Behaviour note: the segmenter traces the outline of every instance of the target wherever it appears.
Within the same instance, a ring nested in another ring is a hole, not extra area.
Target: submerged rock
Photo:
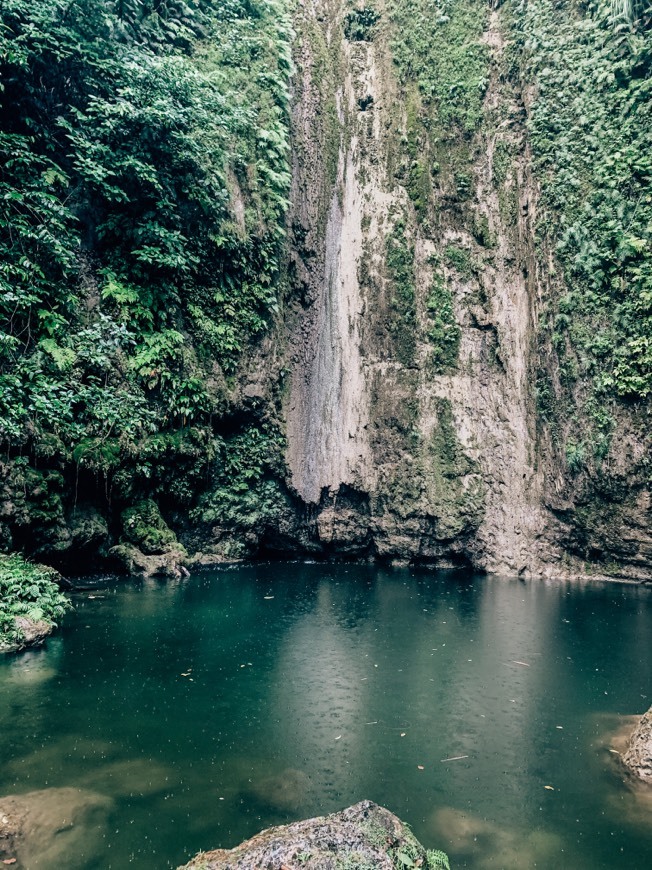
[[[522,870],[526,868],[553,868],[559,866],[559,856],[569,849],[556,834],[540,829],[532,830],[517,822],[510,828],[452,807],[441,807],[435,811],[430,821],[430,827],[434,835],[446,843],[454,867],[473,867],[479,870]],[[570,858],[565,866],[575,866]]]
[[[652,784],[652,707],[641,718],[630,739],[628,748],[621,759],[630,772],[645,782]]]
[[[0,798],[0,862],[11,862],[15,870],[29,870],[33,867],[74,869],[85,867],[96,857],[106,832],[105,828],[113,803],[109,798],[83,789],[67,787],[47,789]]]
[[[231,850],[220,849],[200,854],[185,866],[185,870],[279,870],[302,867],[308,870],[339,870],[343,868],[373,868],[377,870],[398,870],[405,867],[417,867],[423,870],[446,870],[450,866],[443,852],[425,850],[406,826],[394,814],[370,801],[363,801],[340,812],[265,830]]]
[[[243,792],[246,797],[265,807],[281,813],[298,811],[300,807],[304,805],[310,788],[310,778],[301,770],[287,769],[278,774],[269,776],[255,782]]]

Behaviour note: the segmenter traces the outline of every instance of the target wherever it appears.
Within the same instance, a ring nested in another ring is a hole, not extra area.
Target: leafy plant
[[[23,634],[16,622],[16,617],[23,617],[33,621],[43,621],[53,624],[71,607],[68,600],[59,590],[56,580],[58,574],[55,570],[27,562],[16,554],[6,555],[0,554],[0,644],[13,644],[23,639]]]
[[[446,853],[440,850],[428,850],[426,854],[426,858],[429,870],[450,870],[450,866],[449,859]]]

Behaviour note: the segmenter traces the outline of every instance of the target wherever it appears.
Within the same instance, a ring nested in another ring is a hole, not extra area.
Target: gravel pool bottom
[[[612,733],[651,705],[652,590],[618,585],[554,585],[451,572],[422,572],[333,564],[275,563],[207,571],[180,582],[106,580],[73,596],[76,609],[43,648],[0,661],[0,795],[25,795],[37,809],[27,869],[58,866],[74,870],[177,867],[202,848],[230,847],[270,825],[331,812],[368,797],[407,821],[425,846],[448,851],[453,868],[643,870],[652,864],[652,792],[634,789],[624,781],[609,746]],[[53,807],[70,800],[77,803],[74,827],[53,837],[47,821]]]

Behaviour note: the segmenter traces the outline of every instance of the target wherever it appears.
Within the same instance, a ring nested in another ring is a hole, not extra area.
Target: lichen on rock
[[[401,820],[386,809],[366,800],[337,813],[268,829],[230,850],[222,849],[199,854],[185,866],[186,870],[252,870],[300,867],[309,870],[400,870],[407,867],[421,868],[425,870],[449,870],[448,859],[442,851],[425,849]]]
[[[652,785],[652,708],[650,708],[641,718],[629,742],[628,748],[623,756],[622,760],[628,771],[641,780]]]

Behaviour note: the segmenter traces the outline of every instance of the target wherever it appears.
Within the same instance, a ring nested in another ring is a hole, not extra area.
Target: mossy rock
[[[152,555],[165,553],[171,548],[180,546],[173,531],[168,527],[161,515],[157,505],[152,499],[144,499],[122,512],[123,539],[136,547],[147,555]]]
[[[69,520],[70,533],[75,551],[98,551],[110,536],[107,522],[98,509],[90,505],[84,505],[76,508],[72,513]]]
[[[392,813],[370,801],[363,801],[340,812],[287,825],[268,829],[230,850],[221,849],[200,854],[185,866],[185,870],[256,870],[262,868],[302,867],[308,870],[402,870],[409,867],[418,867],[422,870],[449,870],[448,859],[443,852],[426,850],[416,839],[407,826]]]
[[[128,574],[145,576],[180,577],[189,575],[185,565],[187,558],[187,553],[184,547],[178,543],[165,552],[157,554],[144,554],[137,546],[122,543],[111,548],[108,555],[121,570]]]
[[[109,555],[127,574],[140,574],[146,576],[163,576],[178,577],[188,574],[185,564],[187,560],[187,552],[174,533],[165,522],[156,503],[150,499],[145,499],[124,511],[121,516],[123,531],[120,543],[109,550]]]

